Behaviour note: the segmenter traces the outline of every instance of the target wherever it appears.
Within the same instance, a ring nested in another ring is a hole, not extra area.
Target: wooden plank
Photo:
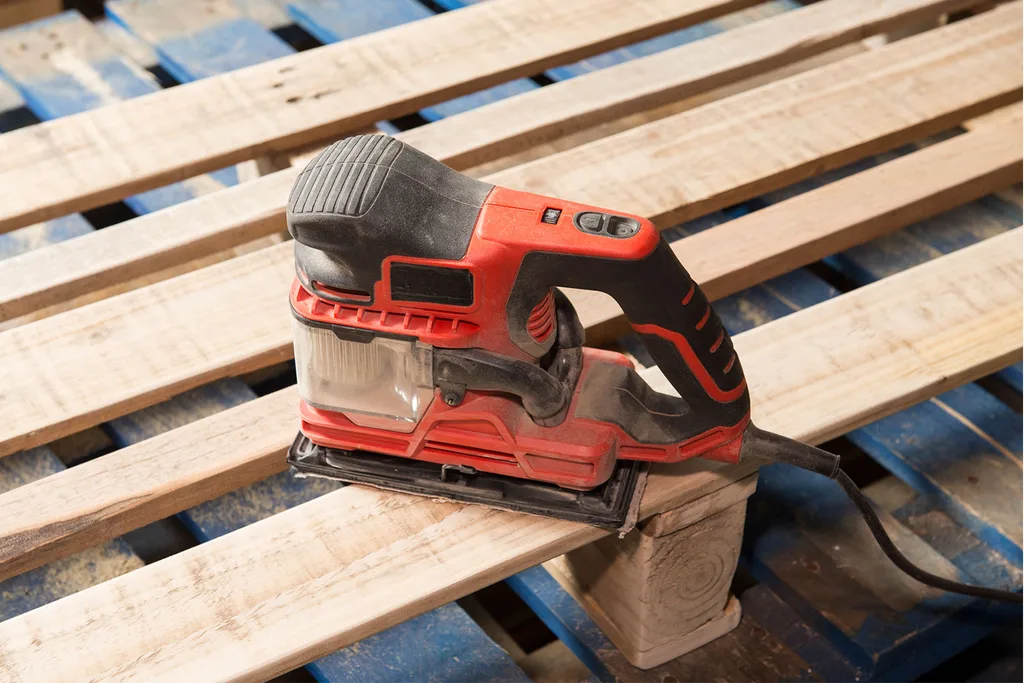
[[[20,53],[11,60],[6,53],[0,56],[0,66],[13,64],[16,68],[8,70],[41,116],[57,116],[73,109],[101,105],[105,99],[131,95],[141,86],[147,93],[153,86],[132,63],[122,59],[102,41],[89,23],[77,13],[65,14],[0,34],[0,43],[7,47],[17,43]],[[0,583],[0,618],[8,618],[138,567],[143,564],[123,540],[117,539],[88,548]],[[75,214],[0,236],[0,258],[91,232],[94,228],[80,215]],[[0,465],[0,489],[8,490],[33,480],[65,470],[65,466],[50,448],[36,448],[15,455]],[[87,455],[88,442],[78,439],[74,444],[52,444],[52,450],[62,449],[57,455],[77,459]],[[136,209],[154,208],[153,196],[134,198]],[[110,444],[108,440],[94,445],[103,448]]]
[[[631,210],[642,208],[641,213],[666,226],[735,203],[894,146],[892,138],[909,134],[910,139],[954,125],[963,117],[963,112],[930,118],[920,115],[940,98],[948,105],[953,102],[932,89],[937,71],[920,74],[919,89],[906,90],[894,62],[927,46],[932,50],[930,59],[947,63],[958,75],[949,74],[964,95],[962,75],[985,56],[964,54],[953,57],[946,50],[959,51],[949,40],[955,36],[966,41],[987,43],[1004,58],[1014,61],[1020,31],[1015,5],[939,29],[803,74],[565,152],[552,158],[511,169],[489,177],[497,183],[549,195],[556,184],[561,196]],[[820,136],[800,146],[794,145],[792,128],[806,128],[808,120],[820,127]],[[1003,95],[980,107],[984,109],[1019,98],[1019,81]],[[617,169],[632,168],[634,164],[645,171],[622,185]],[[725,174],[730,178],[731,191],[719,193],[716,180]],[[877,129],[866,124],[875,112],[886,122]],[[790,106],[785,117],[777,115],[775,107],[784,99]],[[657,177],[672,176],[676,182],[667,190]],[[1005,35],[990,42],[983,34],[992,29]],[[907,107],[898,111],[891,109],[894,99]],[[649,157],[648,149],[657,146],[660,154]],[[604,170],[595,181],[590,172]]]
[[[119,54],[91,23],[75,10],[3,32],[0,36],[0,72],[17,88],[31,110],[43,121],[61,118],[160,91],[160,87],[151,74]],[[203,175],[125,199],[125,203],[138,214],[148,213],[217,190],[234,183],[234,175],[218,172],[211,175]]]
[[[314,501],[0,625],[0,664],[8,676],[31,678],[44,672],[52,680],[94,677],[152,680],[189,677],[252,679],[271,676],[599,537],[602,531],[577,524],[349,486]],[[1021,353],[1021,230],[992,239],[737,337],[755,402],[755,415],[763,426],[813,443],[989,371]],[[749,473],[749,468],[693,462],[653,472],[642,505],[643,517],[704,495]],[[255,439],[268,430],[262,425],[244,432]],[[251,410],[259,400],[234,410]]]
[[[700,273],[699,282],[712,300],[781,274],[835,252],[943,212],[984,195],[1017,179],[1021,172],[1020,126],[1011,124],[959,136],[792,197],[726,223],[713,232],[706,231],[673,243],[673,250],[691,272]],[[587,292],[572,293],[591,338],[606,338],[623,329],[621,309],[610,298]],[[844,211],[831,210],[840,205]]]
[[[66,299],[72,291],[78,294],[194,258],[209,250],[215,250],[283,228],[284,199],[300,169],[290,169],[163,214],[108,228],[89,240],[0,266],[0,320]],[[552,93],[557,97],[520,108],[520,97],[489,108],[492,115],[481,118],[476,111],[460,115],[462,131],[448,130],[457,119],[433,124],[399,134],[399,138],[449,163],[465,152],[464,140],[475,140],[481,152],[502,154],[508,144],[531,144],[532,138],[522,131],[543,128],[547,122],[572,121],[573,117],[564,118],[558,111],[580,111],[571,103],[605,102],[594,95],[618,84],[647,83],[651,86],[679,70],[678,63],[699,65],[705,49],[688,46],[664,54],[676,56],[655,70],[642,65],[653,57],[610,69],[622,75],[613,82],[603,82],[602,71],[541,89],[538,94]],[[957,198],[970,183],[986,183],[987,174],[1008,172],[996,163],[974,177],[969,169],[992,159],[986,154],[968,155],[945,168],[955,177],[934,186],[937,197]],[[830,35],[851,36],[858,32],[830,22],[809,24],[796,33],[804,38],[797,44],[826,46]],[[853,13],[847,0],[830,0],[785,16],[794,18],[806,17],[805,12],[821,8],[838,7],[837,18],[854,14],[866,23],[876,16],[869,12]],[[986,149],[994,148],[999,156],[1014,147],[978,142]],[[788,43],[774,45],[781,56],[799,50]],[[916,185],[909,181],[883,187],[904,191]],[[891,21],[909,17],[886,5]],[[466,129],[490,131],[480,139],[469,136]],[[654,182],[673,182],[673,176],[661,176]],[[617,168],[616,176],[627,183],[622,174],[628,168]],[[591,89],[586,83],[598,78],[597,86]],[[885,106],[892,108],[898,100],[888,100]],[[955,176],[963,164],[964,178]],[[498,126],[489,126],[492,120],[503,122]],[[780,226],[793,217],[781,217]],[[920,202],[922,208],[936,197]],[[793,207],[799,216],[804,207]],[[932,3],[923,3],[912,7],[927,7]],[[771,36],[785,33],[772,29]],[[778,101],[783,108],[788,98]]]
[[[11,317],[66,298],[69,291],[82,292],[194,257],[208,250],[226,247],[239,241],[282,229],[284,199],[299,169],[290,169],[261,179],[250,185],[220,193],[217,198],[193,203],[169,213],[110,228],[86,241],[26,259],[0,265],[0,281],[7,284],[0,289],[0,318]],[[399,137],[424,148],[444,161],[451,161],[450,145],[457,145],[462,136],[438,135],[433,138],[416,138],[417,131],[408,131]],[[950,186],[940,183],[935,187],[938,197],[958,197],[961,193],[952,189],[957,180],[952,177]],[[542,93],[584,82],[600,73],[542,89]],[[659,187],[675,180],[673,175],[662,175],[648,181]],[[1013,150],[1012,146],[993,145],[998,155]],[[911,181],[893,186],[892,191],[915,187]],[[997,165],[974,180],[978,181],[988,173],[1006,173]],[[981,156],[963,167],[965,171],[989,157]],[[877,106],[892,108],[899,99],[890,99]],[[614,174],[625,182],[622,172],[634,167],[619,167]],[[956,174],[959,165],[951,165],[948,172]],[[434,128],[443,124],[432,124],[421,130]],[[788,98],[779,102],[781,112]],[[886,111],[875,109],[876,117]],[[685,166],[675,171],[685,173]],[[793,145],[803,144],[791,139]],[[796,206],[797,214],[804,208]],[[472,112],[461,117],[475,116]]]
[[[63,0],[1,0],[0,5],[0,27],[14,26],[42,18],[46,16],[60,12],[63,7]]]
[[[295,53],[295,49],[264,26],[268,23],[286,22],[285,16],[260,16],[268,11],[284,14],[269,0],[250,2],[243,0],[213,0],[189,11],[181,11],[181,3],[167,0],[115,0],[105,4],[106,14],[126,29],[132,31],[151,45],[165,71],[181,84],[235,70]],[[233,168],[227,186],[259,176],[259,160],[253,160]]]
[[[852,42],[863,35],[914,20],[921,15],[942,11],[947,3],[921,2],[882,2],[865,9],[863,3],[830,0],[727,31],[693,43],[547,87],[507,102],[465,114],[462,118],[404,132],[403,140],[432,155],[442,151],[451,166],[464,169],[511,153],[523,147],[548,142],[567,133],[708,91],[800,60]]]
[[[98,543],[91,547],[83,547],[80,551],[16,576],[6,577],[0,584],[0,621],[8,619],[143,566],[142,562],[121,538]],[[62,462],[45,446],[20,453],[0,461],[0,493],[5,493],[66,470]]]
[[[294,148],[544,68],[689,24],[707,15],[742,5],[745,0],[640,0],[626,6],[616,0],[499,0],[298,54],[115,105],[101,114],[84,113],[49,123],[28,133],[13,132],[0,138],[0,231],[116,200],[125,195],[274,152]],[[248,116],[255,106],[263,113],[257,120]]]
[[[0,358],[19,359],[4,365],[10,418],[0,429],[0,455],[31,446],[151,404],[198,384],[286,359],[291,354],[290,327],[284,293],[292,275],[290,247],[282,245],[0,334]],[[761,113],[766,121],[784,121],[777,136],[763,129],[764,138],[779,141],[787,134],[788,145],[752,150],[723,125],[719,103],[680,116],[669,144],[670,118],[609,140],[617,145],[644,140],[647,156],[638,158],[633,148],[616,168],[636,168],[632,197],[612,196],[624,188],[609,186],[603,178],[623,176],[602,167],[616,156],[593,155],[599,143],[489,178],[498,183],[598,203],[614,199],[621,208],[658,219],[730,202],[741,193],[764,190],[883,143],[865,133],[864,122],[851,123],[852,142],[831,127],[857,108],[835,102],[819,110],[808,103],[802,111],[809,119],[776,117],[774,107]],[[829,67],[806,75],[811,87],[824,75],[829,83],[862,59],[885,56],[887,77],[865,97],[882,119],[881,129],[871,131],[887,143],[970,108],[974,99],[1000,97],[1019,89],[1021,71],[1007,66],[1019,58],[1020,30],[997,11],[848,60],[837,75]],[[959,77],[975,68],[974,89],[950,78],[948,54],[958,52],[948,37],[973,37],[956,62]],[[775,88],[771,86],[732,99],[743,113]],[[700,173],[710,160],[703,157],[718,149],[738,160]],[[893,97],[913,82],[915,95],[928,101]],[[913,55],[913,67],[905,74],[897,58]],[[818,136],[809,121],[824,121],[824,135]],[[825,91],[827,102],[844,88],[833,86]],[[701,145],[702,130],[718,144]],[[690,127],[690,114],[696,114],[703,127]],[[850,78],[861,91],[864,77]],[[540,178],[540,166],[551,169],[548,177]],[[938,63],[919,56],[921,48]],[[899,102],[891,112],[882,103]],[[928,123],[920,122],[927,115],[937,116]],[[584,176],[593,181],[584,189]],[[649,175],[664,167],[665,174]]]
[[[371,4],[355,0],[294,0],[288,3],[289,13],[295,18],[296,22],[323,43],[333,43],[432,16],[434,12],[415,0],[379,0]],[[427,121],[434,121],[538,88],[537,84],[528,78],[521,78],[478,92],[422,109],[420,113]]]
[[[362,641],[357,645],[310,663],[308,667],[320,681],[339,681],[378,680],[388,676],[449,680],[461,670],[463,676],[471,675],[483,680],[527,680],[515,663],[456,605],[450,604]],[[300,479],[280,473],[182,511],[179,517],[200,541],[208,541],[339,488],[338,484],[320,479]],[[128,447],[253,399],[255,394],[237,380],[202,387],[155,406],[112,421],[107,428],[121,447]],[[409,648],[408,642],[418,642],[423,647]]]

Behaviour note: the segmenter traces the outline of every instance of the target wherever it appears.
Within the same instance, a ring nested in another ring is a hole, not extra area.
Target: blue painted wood
[[[161,66],[179,82],[185,83],[292,54],[294,49],[250,15],[246,3],[220,0],[193,8],[182,8],[181,3],[165,0],[110,0],[105,4],[107,16],[148,43],[156,52]]]
[[[852,441],[891,471],[919,491],[927,493],[945,512],[1018,567],[1022,565],[1021,532],[1022,499],[1021,472],[1022,433],[1020,417],[1004,404],[973,383],[876,422],[850,435]]]
[[[25,227],[0,235],[0,259],[7,258],[44,246],[89,233],[93,230],[92,226],[81,214],[74,214],[68,216]]]
[[[840,531],[845,526],[852,528],[861,524],[859,514],[834,482],[796,468],[778,465],[762,468],[757,495],[751,499],[745,542],[745,558],[754,575],[769,586],[853,665],[879,680],[909,680],[929,670],[1001,625],[990,604],[944,593],[934,596],[909,594],[892,582],[899,574],[865,536],[862,544]],[[981,581],[965,570],[973,565],[962,557],[947,558],[960,570],[960,580]],[[1005,572],[1001,586],[1012,585],[1012,574]],[[868,589],[872,583],[883,588]]]
[[[476,624],[468,614],[453,602],[429,613],[405,622],[307,666],[318,680],[339,683],[426,681],[441,683],[462,681],[469,683],[480,681],[508,681],[525,682],[531,680]]]
[[[323,43],[333,43],[432,16],[434,12],[415,0],[379,0],[373,3],[366,3],[359,0],[288,0],[288,11],[299,25]],[[420,114],[430,122],[539,87],[529,79],[519,79],[504,84],[423,109]]]
[[[614,681],[615,677],[610,673],[602,660],[602,654],[615,650],[615,646],[592,620],[580,604],[562,588],[554,578],[542,566],[537,566],[508,578],[506,583],[591,672],[598,681]]]
[[[142,562],[121,539],[115,539],[0,582],[0,621],[13,617],[142,566]],[[48,447],[39,447],[11,455],[0,459],[0,494],[18,487],[64,470],[65,466]]]
[[[739,628],[699,650],[647,671],[642,671],[631,666],[586,612],[543,567],[537,566],[509,578],[507,583],[592,672],[597,681],[744,680],[820,680],[822,670],[842,673],[835,680],[855,680],[854,670],[844,664],[820,637],[816,643],[800,643],[804,652],[817,656],[819,660],[809,660],[780,642],[773,630],[764,628],[756,609],[748,609],[747,596],[743,596],[743,617]],[[799,628],[800,623],[791,609],[776,598],[772,613],[782,620],[785,630]],[[771,592],[758,586],[760,593]]]
[[[16,88],[30,110],[42,120],[51,120],[160,90],[152,74],[120,55],[89,21],[76,11],[70,11],[0,32],[0,74]],[[127,198],[124,202],[138,214],[148,213],[224,186],[227,175],[206,176]]]
[[[1019,417],[975,384],[954,391],[848,435],[851,440],[895,474],[937,499],[935,504],[1019,566],[1022,562],[1020,460],[1022,437]],[[826,262],[855,284],[866,284],[1012,229],[1022,223],[1021,207],[991,195],[829,258]],[[864,160],[762,198],[763,202],[771,203],[827,183],[920,148],[910,144],[888,154]],[[1021,367],[1019,363],[999,375],[1019,390]]]

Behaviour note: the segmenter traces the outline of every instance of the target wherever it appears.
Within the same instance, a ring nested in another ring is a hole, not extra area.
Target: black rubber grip
[[[692,407],[694,416],[713,416],[713,425],[703,419],[693,419],[693,433],[678,436],[678,441],[698,435],[715,426],[734,426],[749,415],[749,398],[741,365],[735,353],[731,339],[704,293],[679,262],[668,243],[662,238],[655,249],[645,258],[636,260],[616,259],[547,252],[532,252],[525,257],[507,307],[510,334],[518,346],[531,353],[533,341],[524,331],[531,303],[538,301],[549,286],[561,286],[602,291],[611,295],[621,307],[658,366],[681,397]]]
[[[381,263],[391,255],[458,261],[465,255],[482,205],[493,186],[457,172],[400,141],[381,135],[360,135],[334,143],[309,162],[295,182],[288,203],[287,216],[288,228],[295,240],[295,258],[300,277],[338,291],[371,294],[374,283],[381,279]]]

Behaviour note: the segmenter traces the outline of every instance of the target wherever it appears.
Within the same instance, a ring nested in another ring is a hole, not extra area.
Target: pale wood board
[[[658,122],[487,179],[497,183],[562,196],[600,205],[606,203],[657,219],[728,204],[744,193],[760,194],[820,170],[897,143],[932,127],[944,127],[984,103],[1015,96],[1020,86],[1020,13],[995,11],[807,74]],[[0,428],[0,455],[36,445],[145,406],[212,379],[251,370],[291,355],[290,322],[285,294],[292,269],[290,245],[284,244],[27,325],[0,333],[0,405],[10,417]],[[610,185],[605,178],[623,178],[624,169],[631,169],[628,186]],[[863,76],[861,69],[878,69],[882,76]],[[612,144],[610,159],[596,153]],[[624,154],[621,164],[613,160],[617,148]]]
[[[0,231],[105,204],[128,195],[398,116],[461,95],[691,24],[752,4],[752,0],[563,0],[494,0],[198,81],[102,108],[0,135]]]
[[[672,243],[672,250],[699,282],[709,299],[718,299],[825,257],[1003,189],[1022,178],[1022,136],[1020,124],[1000,122],[938,143],[791,198]],[[568,289],[569,296],[578,311],[590,341],[604,341],[622,334],[628,326],[616,301],[603,293]]]
[[[712,299],[720,298],[813,260],[985,194],[1020,176],[1020,145],[1004,144],[1020,137],[1020,131],[1000,123],[987,130],[967,133],[673,243],[674,250]],[[0,519],[18,520],[15,528],[0,526],[7,550],[0,555],[0,576],[14,573],[173,513],[284,468],[283,453],[291,438],[287,429],[260,435],[272,439],[237,462],[217,453],[232,453],[237,431],[251,423],[250,410],[272,424],[293,424],[298,395],[293,387],[258,400],[253,408],[242,407],[186,427],[191,432],[157,437],[150,445],[126,448],[0,499]],[[599,293],[569,290],[589,338],[609,335],[609,326],[622,327],[621,311],[611,298]],[[199,445],[172,455],[163,452],[181,440]],[[40,498],[60,502],[49,510],[29,511]],[[150,467],[150,448],[157,450],[167,467]],[[61,522],[55,525],[51,509],[61,509]],[[280,329],[281,343],[287,350],[287,331]]]
[[[86,289],[72,298],[59,301],[41,309],[33,310],[13,319],[5,320],[0,314],[0,331],[10,329],[97,301],[159,282],[233,258],[277,244],[289,239],[287,232],[273,234],[253,240],[249,242],[159,270],[146,273],[125,281],[106,286],[101,289]]]
[[[0,670],[11,679],[86,680],[259,680],[278,674],[507,576],[602,537],[603,531],[583,525],[349,486],[220,538],[0,624]],[[815,443],[1019,359],[1021,347],[1021,229],[1017,229],[737,336],[749,379],[757,418],[763,427]],[[683,504],[751,474],[756,463],[727,466],[693,461],[654,472],[642,502],[642,517]]]
[[[781,75],[769,68],[816,53],[882,27],[902,23],[949,6],[948,0],[883,0],[864,12],[859,0],[827,0],[816,5],[774,17],[661,53],[574,78],[395,135],[451,166],[470,153],[474,164],[532,145],[537,141],[652,106],[651,92],[658,93],[658,101],[707,90],[683,103],[685,110],[727,94],[721,87],[756,72],[770,80]],[[202,254],[225,248],[270,231],[283,229],[285,198],[300,169],[289,169],[206,198],[114,226],[81,239],[63,243],[0,263],[0,321],[79,295],[181,263]],[[640,124],[639,116],[633,116],[587,132],[599,136]],[[677,103],[652,112],[659,119],[680,109]]]
[[[866,155],[884,151],[897,141],[941,131],[977,114],[1021,99],[1021,4],[1014,4],[750,91],[487,177],[490,182],[542,194],[558,194],[569,199],[639,213],[662,225],[676,223],[803,179]],[[813,138],[802,134],[810,123],[816,129]],[[628,182],[620,182],[622,169],[631,169]],[[731,190],[720,191],[726,178]]]
[[[431,155],[444,154],[447,164],[458,169],[470,167],[639,111],[660,107],[819,54],[893,26],[911,24],[925,16],[935,16],[955,6],[967,6],[970,2],[936,2],[932,0],[887,0],[866,4],[860,0],[830,0],[762,19],[655,55],[591,73],[493,103],[403,134],[404,141]]]

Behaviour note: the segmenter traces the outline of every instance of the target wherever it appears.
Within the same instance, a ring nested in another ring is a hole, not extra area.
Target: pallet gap
[[[989,375],[974,381],[974,382],[987,392],[992,395],[1016,413],[1021,414],[1024,410],[1024,397],[1013,387],[1003,379],[997,375]]]
[[[122,201],[115,201],[115,202],[90,209],[81,212],[82,216],[97,230],[121,223],[139,216]]]
[[[195,537],[176,515],[168,517],[129,531],[120,536],[143,562],[148,565],[199,545],[199,541]]]
[[[558,639],[555,635],[532,610],[506,583],[502,581],[477,591],[470,596],[472,600],[459,600],[459,605],[486,631],[497,627],[510,638],[513,643],[527,655]]]

